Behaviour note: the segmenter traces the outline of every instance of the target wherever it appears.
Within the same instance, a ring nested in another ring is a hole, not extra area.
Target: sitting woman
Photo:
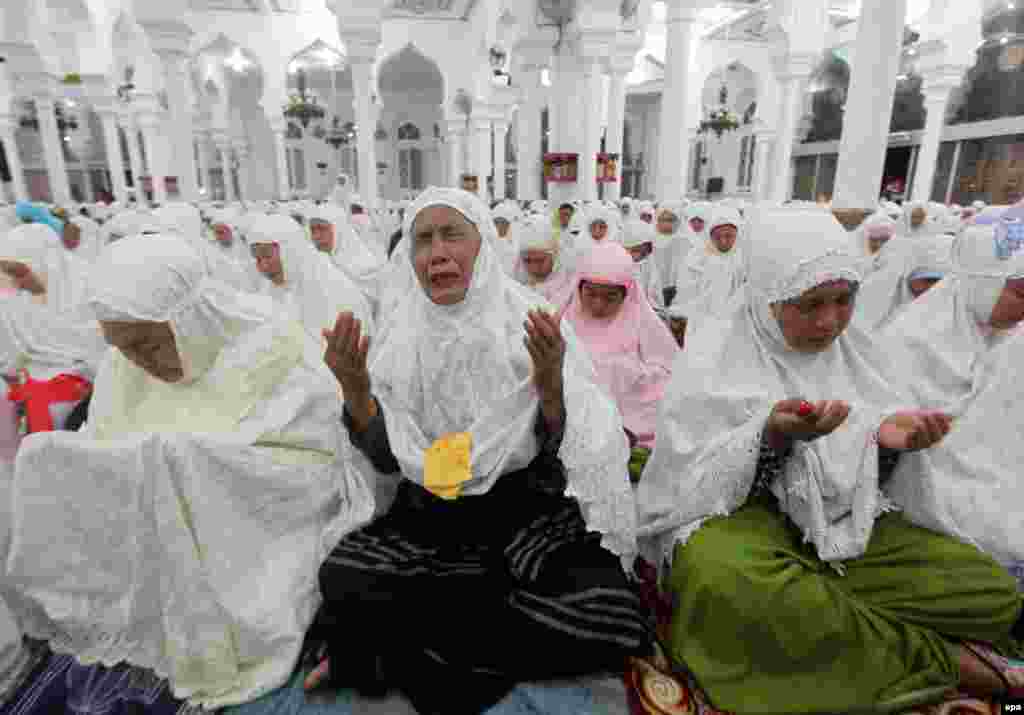
[[[567,677],[621,668],[626,655],[647,652],[650,640],[642,610],[626,579],[634,548],[635,507],[626,471],[628,445],[615,406],[593,381],[593,373],[566,323],[537,308],[543,303],[503,274],[497,261],[493,220],[478,197],[460,190],[429,188],[409,207],[399,250],[415,269],[418,287],[395,312],[388,339],[376,347],[367,364],[368,341],[353,316],[343,313],[329,337],[326,359],[343,387],[348,436],[379,473],[403,476],[397,497],[385,516],[339,543],[320,571],[328,659],[309,675],[306,687],[313,687],[328,675],[333,684],[378,693],[392,686],[404,691],[421,713],[479,713],[502,698],[517,681]]]
[[[986,369],[986,362],[995,346],[1003,342],[1010,331],[1024,320],[1024,271],[1005,225],[970,227],[952,246],[952,273],[923,296],[906,307],[885,329],[883,338],[891,356],[906,361],[913,378],[909,385],[911,393],[921,407],[933,409],[951,409],[974,390],[976,377]]]
[[[1012,649],[1011,631],[1020,614],[1022,598],[1014,578],[989,557],[956,540],[909,524],[882,495],[886,466],[903,453],[936,445],[950,429],[951,418],[939,412],[903,411],[898,403],[903,377],[890,371],[891,357],[850,321],[860,276],[847,233],[830,214],[817,210],[774,210],[755,219],[745,300],[717,331],[701,332],[677,363],[660,415],[657,444],[638,489],[641,545],[651,563],[671,566],[663,583],[675,602],[669,633],[672,660],[692,671],[717,708],[742,713],[829,713],[900,710],[942,697],[958,687],[980,697],[1006,690],[1002,676],[971,652],[975,639]]]
[[[626,222],[623,233],[623,245],[632,257],[638,285],[643,289],[651,306],[661,310],[665,307],[663,286],[657,260],[654,255],[656,230],[652,224],[636,219],[631,219]]]
[[[592,248],[577,270],[569,303],[563,313],[586,348],[596,370],[598,382],[615,401],[623,417],[624,425],[633,447],[639,449],[641,460],[654,447],[657,412],[671,374],[673,361],[679,349],[670,331],[656,314],[636,279],[633,259],[620,245],[607,243]],[[630,476],[639,479],[639,470]]]
[[[496,229],[496,234],[498,238],[496,245],[503,270],[510,275],[514,274],[518,256],[518,244],[517,233],[520,226],[521,212],[516,204],[512,201],[507,200],[497,205],[491,212]]]
[[[544,297],[551,306],[560,307],[568,300],[572,281],[572,273],[562,265],[559,241],[552,236],[546,217],[536,216],[523,221],[517,232],[518,250],[519,257],[513,276],[515,280]]]
[[[278,318],[268,298],[237,293],[206,276],[201,258],[177,236],[120,240],[101,257],[90,303],[111,346],[97,379],[88,422],[81,432],[32,434],[21,444],[11,491],[13,514],[4,581],[25,631],[86,662],[128,662],[168,677],[175,696],[212,708],[245,702],[283,684],[292,673],[317,605],[316,572],[328,546],[373,515],[373,494],[351,468],[347,444],[338,440],[339,409],[336,386],[321,362],[306,359],[317,350],[294,321]]]
[[[918,238],[910,245],[905,259],[892,258],[885,267],[869,275],[859,291],[855,319],[869,332],[883,330],[913,301],[919,298],[944,278],[952,268],[951,253],[953,238],[942,234],[936,234]]]
[[[315,248],[327,256],[336,269],[342,272],[351,283],[358,287],[369,305],[375,307],[379,290],[379,281],[382,262],[369,244],[368,240],[355,231],[344,208],[325,204],[318,207],[308,215],[310,235]]]
[[[0,270],[21,290],[32,295],[36,301],[59,313],[73,312],[80,308],[83,302],[92,264],[75,255],[67,246],[68,236],[76,246],[80,235],[79,229],[73,224],[63,222],[47,213],[47,219],[23,224],[12,229],[0,238]]]
[[[657,212],[654,258],[659,270],[664,293],[664,305],[671,305],[676,295],[677,266],[686,258],[691,247],[690,232],[683,222],[685,215],[683,203],[676,201],[667,201],[662,203]]]
[[[216,209],[211,212],[210,228],[213,240],[209,245],[204,246],[204,252],[210,275],[230,285],[237,290],[248,292],[256,292],[259,288],[261,279],[253,265],[249,250],[242,237],[239,227],[243,219],[235,209]]]
[[[899,256],[894,256],[900,248],[912,246],[917,239],[909,240],[905,238],[893,240],[897,232],[897,223],[884,213],[877,212],[866,218],[852,234],[854,238],[854,254],[863,256],[862,269],[865,278],[898,260]]]
[[[332,326],[339,312],[351,311],[362,321],[368,331],[372,331],[372,311],[363,293],[322,253],[315,250],[312,243],[305,237],[302,227],[288,217],[278,214],[255,216],[249,223],[248,243],[258,270],[265,279],[261,293],[269,296],[286,309],[291,317],[300,323],[311,337],[319,341],[323,330]]]

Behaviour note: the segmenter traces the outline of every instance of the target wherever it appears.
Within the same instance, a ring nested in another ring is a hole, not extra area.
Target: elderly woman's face
[[[448,206],[428,206],[418,213],[412,226],[413,242],[413,265],[419,283],[432,302],[441,305],[455,305],[464,299],[471,283],[474,265],[481,246],[482,240],[478,229],[458,211]]]
[[[214,236],[217,242],[226,247],[232,245],[233,237],[231,229],[227,224],[221,223],[216,223],[213,227]]]
[[[610,321],[620,312],[626,298],[627,290],[625,286],[594,283],[581,280],[579,289],[581,306],[585,314],[594,319]]]
[[[916,228],[923,224],[927,217],[926,209],[919,207],[913,209],[911,216],[911,225]]]
[[[793,350],[804,353],[814,353],[824,351],[845,331],[852,317],[855,305],[856,286],[848,281],[841,280],[822,284],[809,290],[794,300],[773,304],[771,308],[787,344]]]
[[[176,347],[174,335],[168,322],[137,322],[101,321],[100,325],[106,342],[120,351],[128,360],[154,377],[168,383],[179,382],[184,376],[182,363]]]
[[[529,249],[522,253],[521,258],[523,264],[528,274],[535,280],[542,280],[548,277],[552,271],[554,264],[554,255],[550,252],[545,250]]]
[[[690,219],[689,224],[694,233],[701,233],[704,229],[705,223],[703,219],[698,217],[693,217],[695,218]]]
[[[285,280],[279,245],[275,243],[259,243],[251,245],[251,252],[256,263],[258,271],[267,278],[277,285],[283,285]]]
[[[311,237],[313,242],[318,250],[332,255],[335,249],[335,228],[333,224],[324,221],[312,220],[310,224]]]
[[[607,237],[608,227],[606,222],[602,220],[591,222],[590,227],[590,233],[593,240],[600,241]]]
[[[634,261],[635,262],[641,262],[653,252],[653,247],[651,243],[644,243],[637,246],[632,246],[627,249]]]
[[[877,254],[892,237],[892,232],[879,232],[877,233],[870,233],[868,236],[868,248],[871,255]]]
[[[711,240],[719,251],[723,253],[727,253],[731,251],[735,245],[737,234],[737,228],[729,223],[724,225],[716,226],[711,232]]]
[[[502,218],[494,219],[494,223],[499,237],[504,238],[508,235],[510,224],[507,220]]]
[[[662,235],[671,235],[675,229],[675,220],[672,214],[666,211],[659,214],[656,226],[657,232]]]
[[[62,241],[65,248],[70,251],[74,251],[80,246],[81,240],[81,231],[80,227],[72,223],[68,222],[64,224],[62,235]]]

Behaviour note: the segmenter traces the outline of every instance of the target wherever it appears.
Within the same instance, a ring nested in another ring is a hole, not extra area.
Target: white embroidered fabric
[[[528,309],[549,306],[503,273],[493,248],[495,229],[485,205],[464,191],[430,188],[420,196],[407,213],[404,234],[410,238],[415,217],[422,208],[433,205],[450,205],[476,225],[483,239],[466,299],[454,306],[435,305],[422,290],[412,290],[397,307],[385,329],[389,338],[371,351],[370,365],[374,394],[382,405],[391,447],[405,478],[422,484],[424,452],[442,435],[454,432],[472,432],[471,479],[463,485],[463,495],[484,494],[501,475],[527,466],[539,452],[534,429],[540,405],[532,379],[532,361],[523,343]],[[559,455],[567,471],[567,493],[579,501],[589,528],[602,534],[602,544],[629,564],[635,554],[635,510],[627,471],[628,445],[615,404],[595,385],[593,370],[566,320],[561,322],[567,350],[563,372],[567,423]],[[399,250],[411,262],[411,240],[405,240]]]
[[[789,348],[770,307],[769,295],[787,297],[799,284],[811,287],[844,275],[859,280],[846,233],[832,216],[819,211],[764,211],[752,221],[758,240],[749,244],[747,298],[726,320],[707,319],[677,358],[660,417],[657,442],[638,489],[641,547],[646,558],[661,566],[710,517],[730,514],[745,502],[756,475],[762,430],[775,404],[782,399],[843,400],[851,404],[851,415],[835,432],[814,441],[799,444],[771,485],[784,512],[814,545],[821,560],[832,562],[858,557],[866,547],[874,519],[885,506],[878,493],[877,431],[884,415],[895,412],[902,380],[890,373],[888,359],[864,333],[851,326],[822,353],[800,353]]]

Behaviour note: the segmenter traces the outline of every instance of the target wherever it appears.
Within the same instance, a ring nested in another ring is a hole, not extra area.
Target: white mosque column
[[[895,91],[901,56],[907,0],[862,0],[849,90],[844,118],[844,129],[841,140],[832,209],[874,209],[877,205],[881,186]]]
[[[506,199],[506,145],[509,128],[509,122],[504,119],[493,121],[494,153],[494,201]]]
[[[71,199],[70,185],[64,156],[63,143],[64,139],[60,134],[55,114],[55,103],[53,97],[47,96],[36,96],[35,101],[41,141],[43,148],[52,201],[58,205],[67,205]]]
[[[604,103],[603,64],[609,49],[609,41],[606,33],[589,33],[581,42],[581,59],[584,123],[582,134],[582,150],[580,154],[579,178],[581,191],[579,197],[590,202],[596,200],[598,195],[597,184],[596,156],[600,149],[601,135],[601,114]]]
[[[21,160],[15,140],[15,130],[18,125],[18,119],[12,115],[0,115],[0,142],[3,146],[12,180],[12,189],[16,201],[29,200]]]
[[[241,142],[235,141],[232,145],[234,155],[237,159],[238,197],[238,201],[244,201],[249,194],[249,166],[250,152],[248,146]]]
[[[212,198],[212,192],[210,175],[209,156],[209,135],[208,131],[198,131],[195,136],[195,141],[197,145],[199,180],[201,187],[205,189],[204,197],[208,200]]]
[[[961,79],[968,68],[964,66],[954,65],[942,65],[922,71],[922,92],[925,98],[926,120],[922,141],[918,150],[916,171],[913,180],[912,199],[916,201],[926,201],[931,199],[935,173],[947,108],[951,93],[960,85]],[[918,54],[925,55],[927,48],[921,47]]]
[[[521,95],[516,124],[517,130],[517,197],[521,200],[534,200],[541,196],[541,177],[542,171],[541,142],[542,114],[545,104],[545,90],[541,81],[541,69],[539,65],[523,64],[519,72]]]
[[[687,139],[686,133],[687,119],[688,87],[692,42],[698,2],[694,0],[666,0],[666,48],[664,86],[661,99],[658,160],[659,177],[655,192],[656,197],[663,199],[678,199],[686,195]]]
[[[753,173],[751,188],[755,200],[766,200],[770,194],[769,178],[772,176],[770,162],[772,149],[777,143],[775,132],[766,130],[755,132],[755,153]]]
[[[777,134],[769,175],[764,177],[769,182],[766,194],[770,201],[780,202],[789,199],[791,191],[791,168],[793,147],[796,140],[797,130],[803,116],[804,96],[808,80],[819,57],[808,55],[791,55],[783,59],[777,75],[782,88]]]
[[[168,101],[169,122],[166,127],[168,144],[175,149],[169,152],[165,162],[157,164],[163,168],[163,174],[175,176],[182,201],[191,201],[198,198],[194,152],[183,149],[191,144],[193,133],[193,118],[190,109],[190,99],[187,84],[189,80],[187,69],[189,42],[193,32],[186,23],[173,21],[143,22],[147,37],[154,52],[161,62],[163,78]]]
[[[167,193],[164,180],[166,174],[162,160],[163,156],[157,144],[157,136],[159,125],[159,120],[155,113],[145,112],[139,115],[138,120],[144,146],[148,174],[151,180],[153,199],[155,203],[161,204],[167,202]]]
[[[287,122],[282,118],[271,121],[271,128],[274,134],[275,148],[276,186],[276,192],[278,200],[286,200],[290,194],[290,186],[286,150]]]
[[[446,184],[451,187],[460,187],[460,177],[463,171],[463,159],[464,153],[463,148],[465,121],[461,119],[450,119],[445,121],[445,138],[447,154],[446,161],[447,174]]]
[[[103,136],[105,153],[111,184],[111,192],[115,201],[125,201],[127,196],[124,164],[118,130],[116,109],[111,106],[106,107],[100,106],[95,108],[100,120]]]
[[[470,135],[469,139],[471,172],[478,177],[478,195],[486,201],[489,200],[487,188],[487,180],[492,171],[491,151],[492,143],[492,134],[491,119],[483,117],[471,119],[470,124]]]
[[[621,198],[622,184],[623,147],[624,137],[626,97],[626,76],[633,70],[633,55],[628,56],[617,55],[609,64],[609,73],[610,77],[607,122],[607,129],[605,147],[607,153],[619,155],[615,182],[605,184],[604,198],[615,201]]]

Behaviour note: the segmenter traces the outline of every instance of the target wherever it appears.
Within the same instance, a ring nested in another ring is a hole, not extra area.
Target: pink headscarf
[[[595,245],[582,257],[572,284],[572,294],[562,314],[570,320],[577,335],[585,345],[596,370],[599,384],[615,399],[627,429],[637,437],[638,446],[653,447],[658,406],[671,375],[672,363],[679,349],[671,333],[652,308],[643,290],[636,284],[634,263],[629,253],[619,244],[606,241]],[[626,299],[615,317],[608,321],[591,318],[582,308],[579,293],[582,281],[625,287]]]

